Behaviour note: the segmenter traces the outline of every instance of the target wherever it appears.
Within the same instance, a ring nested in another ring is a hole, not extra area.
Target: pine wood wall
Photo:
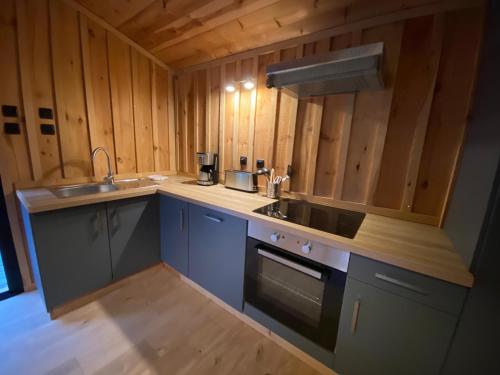
[[[0,115],[0,171],[8,209],[10,222],[25,287],[29,288],[31,283],[13,186],[82,182],[96,178],[100,180],[108,172],[105,155],[99,155],[93,165],[91,161],[91,149],[102,145],[111,155],[113,171],[123,176],[143,175],[153,172],[175,172],[175,142],[174,138],[172,74],[165,65],[96,20],[77,10],[72,1],[56,0],[1,0],[0,5],[0,105],[8,105],[17,107],[16,115]],[[38,108],[47,108],[53,111],[54,119],[41,119]],[[19,124],[19,134],[6,134],[5,123]],[[41,124],[55,126],[55,134],[49,135],[41,133]]]
[[[3,87],[1,91],[0,104],[15,105],[18,109],[18,117],[12,118],[3,116],[3,122],[20,123],[21,135],[6,135],[2,129],[0,138],[9,160],[9,171],[14,181],[32,180],[43,183],[51,183],[76,177],[103,176],[107,170],[106,159],[100,155],[93,166],[89,157],[93,148],[103,146],[111,154],[114,173],[123,174],[174,170],[176,164],[170,160],[175,155],[169,127],[169,81],[171,73],[157,63],[62,0],[6,0],[1,3],[2,51],[0,77]],[[39,108],[48,108],[54,111],[54,119],[41,119],[38,112]],[[40,128],[41,123],[55,125],[55,135],[43,135]]]
[[[462,143],[473,86],[481,32],[482,10],[476,7],[415,17],[334,34],[326,38],[260,53],[246,53],[239,58],[184,71],[176,80],[177,116],[178,168],[181,173],[195,174],[195,151],[219,151],[222,169],[239,168],[239,156],[248,156],[247,170],[255,170],[256,159],[264,159],[267,166],[276,168],[278,174],[284,174],[288,165],[292,166],[293,174],[290,184],[285,187],[291,194],[322,203],[386,215],[429,224],[438,225],[443,217]],[[364,92],[297,100],[283,92],[265,88],[265,71],[268,64],[314,54],[383,40],[385,48],[383,73],[386,87],[383,91]],[[238,86],[234,94],[224,91],[225,83],[242,80],[248,77],[256,78],[256,89],[248,91]]]

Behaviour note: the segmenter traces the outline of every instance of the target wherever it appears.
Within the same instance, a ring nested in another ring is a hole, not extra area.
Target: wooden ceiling
[[[265,45],[316,32],[322,30],[403,9],[436,3],[441,3],[447,0],[257,0],[76,0],[83,6],[100,17],[156,56],[174,69],[183,68]]]

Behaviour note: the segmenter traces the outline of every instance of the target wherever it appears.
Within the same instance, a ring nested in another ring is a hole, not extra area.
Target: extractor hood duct
[[[267,88],[284,88],[289,90],[299,97],[319,96],[353,92],[364,90],[376,90],[384,88],[381,70],[383,53],[383,42],[365,45],[302,58],[297,60],[269,65],[267,69]]]

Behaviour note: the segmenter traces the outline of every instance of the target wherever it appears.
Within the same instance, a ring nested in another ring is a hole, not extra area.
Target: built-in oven
[[[335,344],[345,284],[349,253],[339,252],[308,241],[303,241],[291,235],[250,223],[247,241],[245,273],[245,302],[306,338],[326,349],[333,352]]]

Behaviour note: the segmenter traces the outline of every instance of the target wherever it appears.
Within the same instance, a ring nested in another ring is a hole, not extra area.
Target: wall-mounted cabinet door
[[[241,311],[243,306],[243,291],[244,269],[247,228],[247,221],[221,212],[190,204],[189,209],[189,277],[194,281],[233,307]]]
[[[450,314],[383,290],[352,278],[348,277],[343,303],[336,347],[335,370],[343,375],[369,375],[373,374],[396,375],[438,374],[443,363],[455,326],[457,318]]]
[[[70,300],[107,285],[112,279],[106,216],[106,204],[100,204],[76,207],[34,214],[30,215],[23,211],[24,223],[37,286],[41,289],[45,299],[47,311]]]
[[[161,256],[162,260],[184,275],[188,275],[188,203],[181,200],[165,196],[160,196],[160,227],[161,249]]]
[[[148,267],[160,262],[159,210],[158,203],[158,196],[154,195],[129,199],[107,202],[108,226],[111,255],[111,260],[114,279],[119,279],[135,273]]]

